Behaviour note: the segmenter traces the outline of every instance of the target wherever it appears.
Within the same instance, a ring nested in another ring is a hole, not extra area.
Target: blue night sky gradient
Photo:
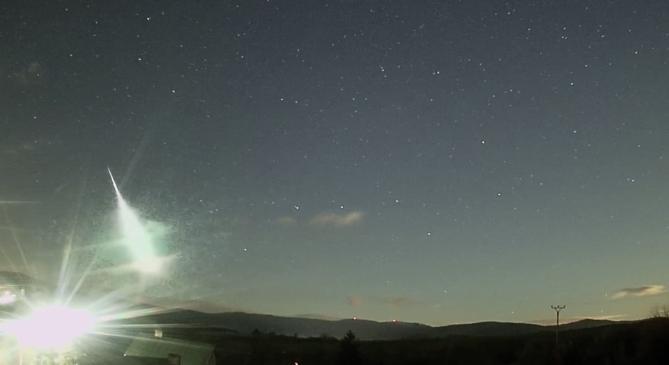
[[[120,263],[124,254],[108,243],[114,232],[114,195],[105,168],[113,170],[127,199],[161,236],[161,250],[174,256],[167,274],[147,291],[150,296],[181,305],[185,302],[215,310],[237,309],[283,315],[310,314],[443,324],[484,320],[537,321],[553,317],[549,304],[566,304],[565,317],[637,318],[647,316],[653,306],[669,302],[664,294],[636,296],[620,290],[668,284],[669,187],[669,88],[669,3],[662,1],[266,1],[1,2],[0,11],[0,200],[30,200],[35,204],[2,204],[6,220],[0,230],[0,243],[5,249],[0,267],[10,269],[20,261],[11,233],[18,232],[31,270],[46,277],[56,269],[71,227],[82,263],[98,252],[99,268]],[[131,285],[132,277],[105,278],[107,286]]]

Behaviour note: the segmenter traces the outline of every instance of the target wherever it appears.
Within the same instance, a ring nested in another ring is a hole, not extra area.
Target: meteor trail
[[[114,189],[118,198],[122,198],[119,190],[112,173],[109,167],[107,169]]]
[[[107,168],[109,175],[116,194],[119,214],[119,219],[123,235],[123,241],[131,253],[134,261],[134,265],[140,272],[157,274],[161,269],[161,258],[157,256],[154,250],[153,239],[150,233],[144,226],[138,215],[132,207],[126,202],[121,193],[109,168]]]

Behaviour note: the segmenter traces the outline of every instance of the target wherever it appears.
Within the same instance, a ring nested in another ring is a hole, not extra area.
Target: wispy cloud
[[[381,297],[364,297],[356,295],[351,295],[346,298],[347,304],[352,307],[361,307],[363,304],[377,307],[382,306],[392,307],[396,309],[423,306],[426,304],[414,298],[403,296]]]
[[[23,139],[19,140],[14,140],[4,141],[0,147],[0,155],[11,156],[15,157],[33,153],[43,149],[61,145],[61,141],[57,138],[34,137],[28,140]]]
[[[44,81],[45,68],[38,62],[31,62],[5,75],[5,78],[13,81],[20,86],[25,87],[36,85]]]
[[[625,314],[597,314],[599,315],[583,316],[560,316],[560,324],[566,324],[583,320],[597,320],[620,321],[629,317]],[[550,317],[541,319],[534,320],[530,320],[529,323],[537,324],[546,326],[550,326],[555,325],[556,317]]]
[[[641,297],[658,295],[667,292],[667,288],[663,285],[659,285],[656,284],[652,285],[647,285],[638,287],[624,288],[619,290],[612,295],[612,299],[619,299],[631,296],[636,297]]]
[[[159,306],[167,310],[172,309],[183,309],[194,310],[209,313],[234,312],[244,311],[244,309],[239,307],[231,306],[226,305],[220,302],[220,298],[201,298],[185,300],[176,299],[171,297],[148,297],[140,297],[140,303],[142,303]]]
[[[298,314],[293,316],[295,317],[311,319],[325,320],[332,321],[340,320],[343,318],[335,316],[324,314]]]
[[[38,202],[37,201],[19,200],[0,200],[0,205],[23,205],[38,204]]]
[[[340,214],[336,213],[328,212],[319,213],[310,220],[310,224],[318,226],[333,226],[340,227],[356,225],[361,223],[364,217],[364,213],[357,211],[353,211],[346,213]]]
[[[284,216],[277,218],[275,221],[276,224],[283,226],[293,226],[297,224],[297,219],[293,218],[295,217],[287,216]]]
[[[398,296],[394,297],[389,297],[381,298],[381,303],[397,308],[405,308],[418,306],[423,304],[423,303],[415,299],[409,297],[403,296]]]
[[[345,227],[357,225],[363,222],[365,214],[360,211],[351,211],[346,213],[326,212],[322,212],[315,215],[310,218],[306,217],[302,219],[288,215],[277,217],[273,222],[278,225],[288,227],[306,224],[317,227]]]
[[[610,314],[606,315],[596,315],[592,316],[576,317],[576,320],[592,319],[593,320],[600,320],[617,321],[622,320],[628,317],[626,314]]]
[[[349,306],[354,307],[360,307],[363,303],[363,299],[359,296],[353,295],[346,297],[346,300]]]

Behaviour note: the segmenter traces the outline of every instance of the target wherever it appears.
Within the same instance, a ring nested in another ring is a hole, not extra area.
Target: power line
[[[559,334],[560,316],[560,312],[566,308],[566,305],[551,305],[551,307],[556,313],[556,320],[555,339],[555,343],[557,349],[559,342]]]

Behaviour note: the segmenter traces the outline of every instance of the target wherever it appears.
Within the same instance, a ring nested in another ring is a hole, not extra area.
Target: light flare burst
[[[74,232],[66,243],[57,284],[53,295],[30,297],[31,288],[9,286],[0,288],[0,364],[13,363],[29,364],[40,363],[39,356],[63,356],[87,352],[95,352],[96,347],[106,348],[110,343],[108,337],[134,338],[157,326],[166,327],[179,325],[144,323],[145,319],[171,310],[167,309],[142,306],[128,298],[138,289],[133,286],[124,285],[102,294],[98,292],[95,300],[84,300],[79,293],[84,282],[94,271],[96,257],[92,258],[84,270],[79,270],[74,260],[73,240]],[[157,255],[151,233],[146,229],[139,216],[124,199],[109,168],[108,170],[117,199],[119,220],[124,243],[133,259],[132,267],[143,274],[162,274],[166,258]],[[8,201],[0,201],[2,205]]]
[[[2,332],[11,336],[16,339],[20,347],[42,351],[62,352],[68,350],[77,340],[93,331],[97,322],[96,318],[90,311],[57,304],[53,304],[33,309],[28,315],[5,322],[2,326]]]

